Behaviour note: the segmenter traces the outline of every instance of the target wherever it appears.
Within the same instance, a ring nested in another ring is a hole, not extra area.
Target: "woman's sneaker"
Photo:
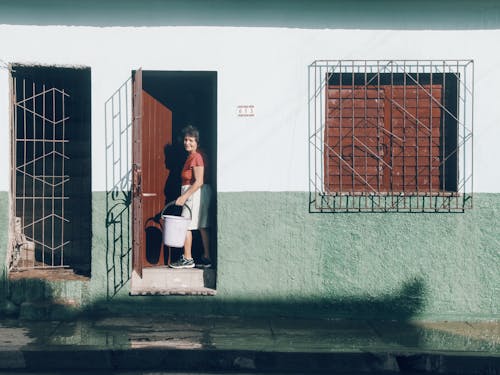
[[[205,257],[201,257],[200,261],[196,263],[196,267],[199,268],[210,268],[211,266],[211,261],[210,259]]]
[[[193,259],[187,259],[182,255],[180,259],[177,261],[170,264],[169,267],[176,269],[188,268],[192,268],[195,267],[195,264]]]

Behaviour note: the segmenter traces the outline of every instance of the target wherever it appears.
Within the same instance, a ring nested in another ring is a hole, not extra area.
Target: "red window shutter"
[[[380,146],[385,143],[384,124],[384,91],[363,86],[343,87],[331,85],[328,87],[325,138],[327,146],[325,154],[325,188],[327,192],[376,192],[380,190],[383,180],[384,148]]]
[[[416,192],[423,191],[428,192],[439,191],[440,180],[439,167],[440,163],[441,101],[442,85],[406,86],[386,86],[384,90],[386,94],[386,104],[390,109],[390,121],[386,121],[387,130],[392,134],[390,148],[390,164],[392,168],[390,187],[391,192]]]
[[[442,85],[385,85],[377,87],[363,86],[348,86],[328,85],[327,90],[324,165],[325,191],[329,193],[370,193],[431,192],[440,190],[441,112]]]

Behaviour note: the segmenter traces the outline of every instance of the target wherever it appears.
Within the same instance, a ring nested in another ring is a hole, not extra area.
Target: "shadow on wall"
[[[44,279],[30,278],[9,279],[6,273],[0,278],[0,318],[4,317],[35,321],[40,320],[70,320],[82,315],[82,294],[85,294],[88,282],[62,281],[56,281],[52,282]]]
[[[123,26],[225,26],[248,27],[282,27],[320,29],[324,28],[347,29],[435,29],[439,30],[496,29],[500,27],[500,3],[489,0],[444,0],[437,2],[433,0],[422,0],[418,2],[402,1],[342,0],[333,1],[327,0],[304,1],[300,0],[255,0],[250,2],[242,0],[220,1],[216,2],[175,0],[167,1],[146,0],[139,2],[132,0],[122,0],[119,7],[113,1],[89,0],[82,2],[69,2],[65,0],[22,0],[14,2],[0,2],[0,24],[35,25]]]
[[[309,298],[283,299],[276,298],[256,300],[243,297],[237,299],[213,297],[159,296],[117,296],[112,299],[106,298],[90,303],[83,301],[88,282],[73,282],[72,286],[68,281],[51,282],[43,279],[8,279],[4,276],[0,283],[3,287],[3,299],[0,314],[18,316],[24,319],[35,320],[72,318],[78,316],[83,317],[136,314],[163,315],[208,316],[206,315],[236,316],[291,317],[327,319],[362,319],[410,321],[423,311],[426,298],[425,284],[419,278],[404,283],[398,291],[393,294],[366,297],[360,296],[337,297],[333,299],[313,297]]]
[[[395,293],[376,296],[349,296],[330,298],[323,297],[297,298],[249,299],[243,296],[239,298],[230,298],[221,300],[217,297],[205,298],[191,298],[184,296],[171,296],[167,297],[155,296],[137,296],[130,298],[117,297],[112,300],[101,300],[89,307],[88,313],[120,314],[125,311],[141,311],[145,313],[158,314],[217,315],[311,317],[332,319],[392,319],[400,321],[407,321],[413,319],[425,309],[426,289],[422,280],[417,278],[406,282]]]
[[[129,225],[131,218],[131,197],[132,195],[130,191],[106,191],[106,251],[107,297],[111,298],[119,292],[121,288],[127,284],[131,277],[131,272],[132,240]]]
[[[7,299],[8,293],[7,274],[7,269],[3,268],[0,274],[0,306],[2,306]],[[2,311],[1,307],[0,309],[0,313]]]

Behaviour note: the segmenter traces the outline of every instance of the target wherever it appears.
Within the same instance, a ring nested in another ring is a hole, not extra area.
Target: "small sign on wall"
[[[253,105],[238,105],[237,108],[237,116],[240,117],[255,117],[255,106]]]

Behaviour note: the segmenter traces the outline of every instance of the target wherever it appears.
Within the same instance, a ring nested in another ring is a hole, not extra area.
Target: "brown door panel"
[[[142,260],[144,267],[165,264],[163,251],[162,236],[162,229],[160,223],[160,214],[165,204],[164,188],[170,172],[165,165],[165,146],[172,144],[172,112],[160,102],[143,90],[142,145],[142,161],[143,166],[142,199],[143,233]]]
[[[165,204],[164,188],[169,172],[165,165],[165,146],[172,143],[172,114],[170,110],[143,89],[142,70],[138,69],[134,75],[133,92],[133,144],[132,148],[133,160],[133,226],[132,230],[133,236],[133,269],[142,277],[142,268],[153,265],[164,265],[164,260],[160,221],[160,213]]]

